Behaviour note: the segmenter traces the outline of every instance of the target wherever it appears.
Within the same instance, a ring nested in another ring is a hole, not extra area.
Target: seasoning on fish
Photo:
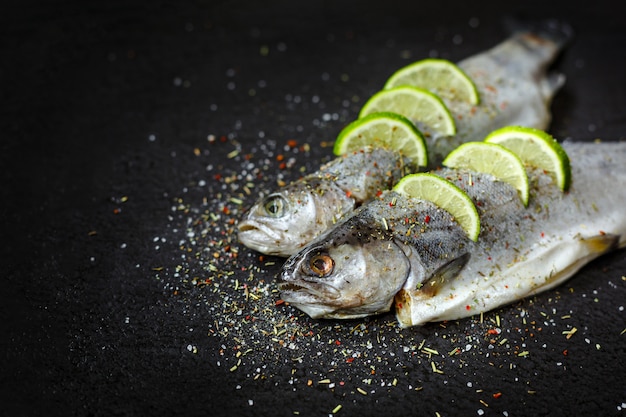
[[[393,191],[386,192],[379,198],[365,204],[348,217],[287,260],[279,277],[281,298],[315,318],[356,318],[388,311],[394,305],[400,325],[406,327],[433,321],[454,320],[483,312],[559,285],[593,259],[611,250],[626,247],[626,143],[563,143],[572,165],[572,183],[565,194],[543,170],[528,168],[531,187],[528,207],[524,207],[514,188],[490,175],[466,170],[440,169],[434,173],[449,180],[466,192],[476,205],[480,216],[481,231],[477,243],[470,240],[449,213],[428,201],[408,198]]]
[[[544,130],[548,127],[551,120],[549,107],[553,97],[565,81],[565,76],[556,72],[547,73],[547,69],[571,35],[567,27],[547,23],[537,30],[518,31],[511,37],[483,53],[469,57],[457,63],[458,68],[472,80],[480,98],[479,104],[473,104],[467,100],[454,100],[442,94],[443,100],[453,117],[456,125],[456,135],[446,135],[437,130],[424,125],[420,120],[410,118],[424,134],[428,146],[430,166],[435,169],[446,155],[461,144],[470,141],[482,141],[486,135],[498,128],[510,125],[524,126]]]
[[[432,134],[426,137],[429,164],[436,168],[450,151],[465,142],[482,140],[492,130],[509,125],[521,125],[542,129],[546,128],[550,121],[549,104],[554,94],[563,83],[564,77],[560,75],[546,76],[546,68],[562,47],[565,37],[558,30],[551,32],[520,32],[488,51],[466,59],[457,64],[475,83],[481,98],[480,104],[475,106],[468,102],[452,101],[448,103],[457,125],[457,136],[439,136]],[[293,254],[363,202],[375,197],[380,190],[388,189],[399,179],[403,164],[400,155],[391,151],[367,152],[363,155],[347,156],[294,183],[290,184],[256,203],[238,225],[239,239],[246,246],[262,253],[287,257]]]
[[[409,162],[398,152],[381,148],[367,148],[338,158],[323,166],[318,171],[288,185],[262,199],[251,208],[238,226],[238,237],[243,244],[262,253],[287,257],[294,253],[321,233],[329,228],[350,211],[383,190],[390,189],[406,172],[405,168]]]

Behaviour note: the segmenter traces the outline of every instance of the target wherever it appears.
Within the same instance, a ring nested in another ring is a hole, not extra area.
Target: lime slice
[[[338,136],[333,149],[334,154],[338,156],[361,149],[367,146],[383,147],[396,150],[408,158],[417,166],[427,167],[427,149],[424,138],[417,128],[406,117],[390,112],[379,112],[370,114],[351,123],[342,130]]]
[[[440,98],[426,90],[416,87],[404,86],[394,88],[380,91],[372,96],[364,105],[359,115],[360,118],[372,113],[379,112],[393,112],[401,115],[407,118],[419,127],[430,133],[435,132],[444,136],[453,136],[456,132],[456,128],[454,120],[449,110]]]
[[[419,173],[405,176],[394,186],[393,190],[408,197],[430,201],[450,213],[472,241],[477,241],[480,231],[480,221],[478,211],[468,195],[458,187],[450,182],[436,175],[428,173]]]
[[[477,89],[473,81],[456,65],[448,60],[440,59],[425,59],[404,67],[395,72],[387,81],[384,87],[386,89],[392,88],[403,85],[408,85],[426,89],[438,95],[442,98],[447,100],[468,102],[473,105],[477,105],[480,101]]]
[[[556,183],[562,190],[566,191],[569,187],[571,180],[571,171],[570,162],[566,152],[556,140],[546,132],[532,128],[517,126],[509,126],[494,131],[486,137],[484,142],[495,143],[503,146],[515,153],[526,164],[543,170],[553,177]]]
[[[466,169],[479,172],[491,174],[499,180],[507,183],[516,188],[525,207],[528,203],[529,193],[529,183],[527,174],[523,164],[519,157],[512,152],[502,146],[495,144],[483,142],[467,142],[457,148],[448,155],[443,162],[443,165],[451,168]]]

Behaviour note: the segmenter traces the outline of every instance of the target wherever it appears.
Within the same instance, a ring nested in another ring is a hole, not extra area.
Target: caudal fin
[[[573,38],[574,34],[573,28],[567,23],[557,19],[535,20],[509,16],[505,18],[504,25],[512,33],[519,33],[521,32],[530,33],[541,38],[553,41],[559,51]]]
[[[543,79],[542,80],[540,86],[542,94],[548,106],[556,93],[565,83],[566,79],[565,75],[557,72],[553,72]]]

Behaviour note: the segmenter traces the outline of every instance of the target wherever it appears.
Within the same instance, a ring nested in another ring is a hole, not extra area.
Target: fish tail
[[[566,78],[563,74],[556,72],[552,72],[545,78],[541,80],[540,87],[542,94],[548,106],[556,93],[565,83]]]
[[[528,33],[545,40],[551,41],[555,46],[557,51],[563,49],[566,44],[570,42],[574,35],[573,28],[567,23],[557,19],[536,20],[510,16],[504,19],[504,26],[512,33]]]

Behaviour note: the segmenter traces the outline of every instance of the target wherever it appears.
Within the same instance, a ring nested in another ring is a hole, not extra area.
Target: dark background
[[[623,140],[626,136],[626,32],[618,2],[596,1],[577,8],[569,2],[528,2],[503,7],[504,2],[243,1],[145,2],[26,1],[0,7],[1,60],[0,149],[2,220],[0,414],[10,416],[65,415],[328,415],[339,405],[338,415],[623,415],[626,401],[625,337],[626,258],[623,250],[593,262],[562,287],[477,318],[398,331],[392,314],[360,321],[316,322],[280,303],[271,285],[281,259],[259,256],[238,244],[231,225],[259,194],[314,169],[331,157],[329,144],[394,70],[431,54],[456,61],[489,48],[509,35],[505,17],[558,18],[571,24],[576,35],[553,67],[567,75],[567,84],[554,100],[551,133],[561,140]],[[257,303],[243,296],[241,283],[267,290]]]

